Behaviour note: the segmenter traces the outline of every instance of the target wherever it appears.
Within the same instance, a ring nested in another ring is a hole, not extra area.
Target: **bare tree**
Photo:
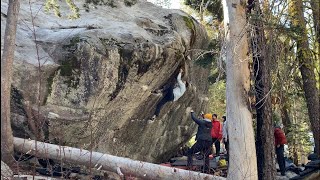
[[[199,8],[200,22],[203,22],[204,6],[204,0],[202,0]]]
[[[13,161],[13,138],[11,126],[10,115],[10,101],[11,87],[12,69],[14,57],[15,45],[16,33],[18,17],[19,12],[20,4],[19,0],[9,0],[7,15],[7,19],[5,32],[4,39],[3,52],[1,60],[1,159],[9,165],[12,165]]]
[[[226,43],[225,52],[226,50],[226,72],[227,78],[226,83],[227,109],[227,113],[230,147],[230,163],[228,173],[228,179],[257,179],[257,165],[254,135],[252,120],[252,115],[249,108],[250,104],[248,95],[250,90],[250,77],[249,62],[250,60],[247,36],[246,7],[246,1],[242,0],[223,0],[224,23]]]

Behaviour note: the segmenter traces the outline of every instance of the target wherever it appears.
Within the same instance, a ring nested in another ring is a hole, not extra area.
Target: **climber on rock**
[[[181,68],[180,71],[177,77],[177,82],[174,86],[172,85],[167,85],[167,87],[165,87],[156,91],[155,93],[162,93],[163,95],[162,99],[159,102],[156,107],[156,109],[152,119],[153,121],[160,113],[160,111],[164,104],[168,103],[166,102],[176,101],[184,94],[188,85],[189,84],[185,81],[182,81],[181,77],[183,72],[183,71]]]

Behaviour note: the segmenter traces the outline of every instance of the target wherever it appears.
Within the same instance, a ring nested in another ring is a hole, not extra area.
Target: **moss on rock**
[[[194,24],[194,22],[192,18],[193,17],[183,16],[183,19],[186,25],[190,30],[191,31],[190,46],[192,46],[194,44],[196,36],[196,28]]]

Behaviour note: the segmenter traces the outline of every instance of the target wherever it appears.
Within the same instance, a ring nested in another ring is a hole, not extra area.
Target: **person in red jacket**
[[[216,159],[219,160],[220,156],[220,142],[222,138],[222,129],[220,121],[217,118],[217,114],[213,114],[212,117],[212,128],[211,133],[212,141],[215,145],[216,153]]]
[[[286,137],[284,133],[280,127],[281,126],[275,126],[274,131],[275,140],[276,152],[277,160],[279,165],[280,171],[282,176],[285,176],[285,167],[284,150],[284,144],[288,143]]]

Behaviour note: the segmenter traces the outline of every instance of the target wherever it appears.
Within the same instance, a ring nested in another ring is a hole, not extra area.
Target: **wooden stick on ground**
[[[28,154],[31,154],[41,158],[48,158],[58,160],[62,159],[66,161],[90,167],[99,167],[103,170],[111,171],[116,173],[120,172],[119,171],[125,175],[131,175],[139,178],[146,179],[186,179],[191,180],[206,179],[225,180],[225,178],[197,172],[189,171],[172,167],[168,167],[150,163],[110,155],[97,152],[91,152],[87,150],[64,146],[60,146],[41,142],[37,141],[37,152],[35,152],[35,141],[19,138],[14,137],[14,145],[16,150],[23,153],[31,152]],[[90,161],[90,153],[91,155],[91,164]]]

